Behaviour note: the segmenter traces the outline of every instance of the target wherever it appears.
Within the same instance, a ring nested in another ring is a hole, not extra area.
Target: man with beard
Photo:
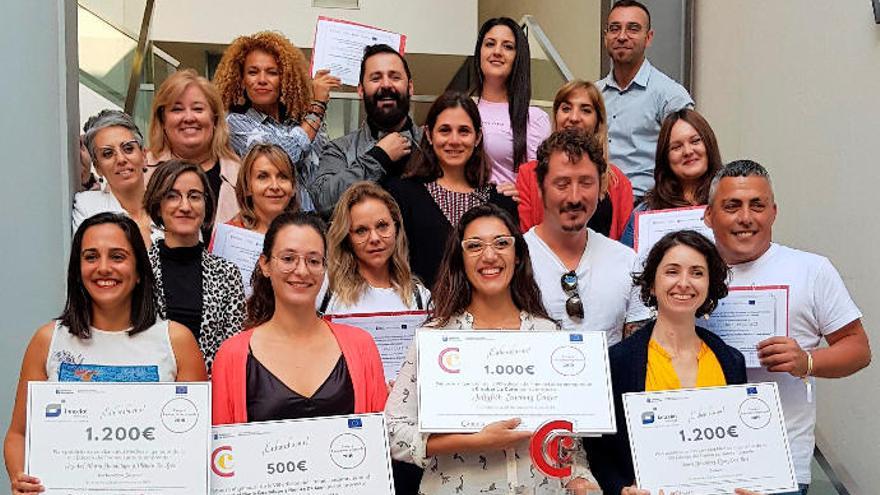
[[[599,197],[607,186],[605,182],[607,164],[600,144],[577,129],[555,131],[538,149],[537,180],[544,209],[543,221],[528,231],[524,236],[529,248],[534,275],[541,289],[543,303],[551,317],[559,322],[563,329],[577,331],[605,331],[610,346],[637,328],[650,317],[650,313],[640,300],[638,288],[633,285],[631,273],[641,270],[637,257],[633,250],[588,228],[587,223],[596,210]]]
[[[413,92],[411,73],[406,61],[396,50],[385,44],[369,45],[365,50],[361,65],[358,93],[363,99],[367,118],[358,130],[341,137],[328,144],[321,156],[318,170],[309,188],[318,211],[326,217],[330,216],[337,201],[344,191],[355,182],[365,180],[379,181],[386,176],[400,176],[410,156],[412,146],[421,140],[421,129],[415,126],[409,116],[410,98]]]
[[[602,91],[608,115],[609,160],[619,166],[631,181],[635,205],[642,201],[646,193],[654,184],[655,155],[660,127],[666,116],[683,108],[693,108],[694,103],[687,91],[678,83],[652,66],[645,56],[645,50],[651,45],[654,34],[648,9],[637,0],[617,0],[611,9],[605,29],[604,44],[613,64],[611,72],[597,84]]]

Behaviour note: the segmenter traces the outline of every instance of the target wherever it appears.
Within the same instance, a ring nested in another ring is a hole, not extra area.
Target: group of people
[[[530,105],[529,48],[524,31],[510,18],[489,19],[480,29],[473,56],[477,85],[470,94],[448,90],[433,103],[422,126],[408,115],[414,81],[405,57],[389,46],[373,44],[364,51],[358,88],[368,116],[359,130],[331,141],[324,125],[330,93],[341,81],[322,69],[311,79],[303,54],[279,33],[265,32],[236,39],[223,55],[212,83],[188,69],[172,74],[155,93],[148,145],[130,116],[118,111],[103,111],[86,122],[81,143],[84,191],[76,194],[66,304],[60,317],[36,330],[24,356],[13,416],[5,442],[6,465],[14,494],[41,492],[40,479],[24,471],[27,381],[212,381],[215,425],[384,411],[388,421],[397,494],[511,493],[511,451],[516,481],[529,487],[557,484],[582,494],[599,487],[607,494],[644,495],[635,481],[621,398],[623,393],[771,381],[778,383],[801,494],[807,493],[816,406],[810,390],[814,377],[845,377],[868,365],[871,356],[860,313],[831,263],[825,258],[771,242],[777,207],[768,170],[751,160],[723,164],[715,134],[684,89],[646,61],[645,52],[653,37],[648,8],[634,0],[619,0],[612,7],[603,32],[614,69],[596,84],[578,80],[565,84],[556,95],[551,116]],[[372,335],[324,315],[426,310],[425,327],[439,329],[569,330],[605,332],[608,342],[618,432],[578,444],[571,479],[547,479],[528,461],[528,432],[517,431],[518,418],[491,424],[474,434],[420,434],[415,349],[411,348],[395,382],[388,382]],[[713,310],[732,285],[789,285],[789,337],[773,337],[758,345],[761,369],[746,369],[743,355],[694,321]],[[636,212],[702,205],[715,243],[690,230],[666,234],[642,262],[631,248]],[[263,248],[248,285],[249,298],[237,266],[210,252],[213,232],[220,223],[264,234]]]

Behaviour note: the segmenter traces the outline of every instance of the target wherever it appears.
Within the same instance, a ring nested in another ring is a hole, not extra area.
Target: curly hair
[[[237,37],[225,51],[216,71],[213,81],[220,93],[224,106],[229,112],[244,113],[252,106],[243,85],[244,66],[246,58],[252,51],[259,50],[274,56],[279,67],[281,80],[279,101],[282,121],[291,118],[299,122],[306,113],[313,94],[308,69],[308,64],[302,52],[298,49],[281,33],[269,31],[262,31],[252,35]]]
[[[337,203],[328,232],[328,274],[330,288],[343,304],[354,305],[367,290],[368,284],[358,269],[358,260],[354,253],[349,234],[351,227],[351,208],[369,199],[374,199],[383,203],[388,209],[396,230],[393,254],[387,263],[393,287],[403,302],[409,306],[416,289],[409,263],[409,250],[400,209],[393,197],[379,185],[370,181],[362,181],[354,184],[345,191]]]
[[[656,309],[658,304],[656,296],[651,293],[655,283],[656,273],[665,254],[672,248],[680,245],[689,247],[699,252],[706,260],[709,282],[708,292],[705,300],[697,310],[695,316],[699,317],[711,313],[715,308],[719,300],[727,296],[728,292],[727,282],[729,275],[729,269],[713,243],[703,235],[693,230],[683,230],[668,233],[661,238],[651,249],[645,261],[643,272],[632,275],[634,284],[640,288],[640,296],[645,305]]]

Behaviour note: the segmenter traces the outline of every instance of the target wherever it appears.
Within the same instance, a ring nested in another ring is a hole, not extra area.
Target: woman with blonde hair
[[[576,128],[588,133],[601,143],[606,160],[608,160],[608,133],[607,116],[603,99],[599,90],[592,82],[581,80],[572,80],[561,87],[556,94],[553,105],[554,126],[556,130]],[[607,190],[603,192],[596,211],[587,225],[595,231],[615,240],[619,239],[623,233],[632,210],[633,196],[631,183],[624,173],[610,162],[606,174]],[[520,200],[518,207],[520,228],[524,232],[543,221],[543,205],[538,191],[539,187],[535,171],[538,161],[530,161],[520,167],[516,182]]]
[[[245,157],[236,184],[236,196],[240,213],[228,223],[231,225],[265,234],[273,219],[283,212],[294,212],[300,209],[296,192],[297,182],[291,161],[287,154],[280,146],[273,144],[257,144],[252,147]]]
[[[318,309],[323,313],[341,314],[401,311],[426,308],[430,293],[412,274],[409,264],[409,250],[400,209],[393,197],[381,187],[373,182],[364,181],[353,184],[342,196],[336,206],[328,234],[328,275],[323,294],[318,297]]]
[[[215,217],[210,219],[216,223],[226,223],[238,213],[238,207],[235,197],[235,187],[240,165],[238,157],[230,146],[229,131],[225,118],[225,111],[216,88],[206,79],[191,69],[176,72],[163,82],[153,100],[149,133],[149,152],[147,156],[146,182],[159,165],[172,159],[178,159],[199,165],[207,176],[216,202]]]
[[[265,31],[236,38],[225,52],[217,68],[214,81],[221,94],[223,104],[229,113],[227,119],[231,132],[232,146],[241,157],[254,142],[273,143],[282,147],[297,166],[298,194],[302,208],[308,212],[315,209],[306,189],[324,144],[329,140],[322,130],[331,89],[341,86],[339,78],[330,75],[328,70],[318,70],[314,79],[309,78],[307,62],[302,52],[280,33]]]

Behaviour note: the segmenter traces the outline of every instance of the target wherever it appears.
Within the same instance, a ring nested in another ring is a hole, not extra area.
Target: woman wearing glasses
[[[160,317],[180,322],[193,333],[204,355],[209,372],[215,353],[224,340],[240,331],[244,313],[244,294],[241,276],[235,265],[206,251],[200,239],[200,230],[210,230],[214,216],[214,204],[208,178],[198,165],[172,159],[156,169],[150,178],[143,204],[154,222],[165,229],[165,239],[153,245],[148,253],[156,281],[156,298]]]
[[[686,230],[667,234],[651,249],[642,272],[634,277],[644,303],[656,310],[656,318],[629,337],[608,350],[617,419],[624,418],[622,394],[630,392],[655,391],[683,388],[720,386],[746,383],[745,359],[739,351],[727,345],[716,334],[695,325],[695,318],[711,313],[719,300],[727,295],[728,268],[711,241],[694,231]],[[585,441],[591,467],[605,494],[648,495],[649,491],[636,488],[629,441],[625,421],[617,421],[617,433]]]
[[[496,190],[495,184],[490,182],[491,171],[488,163],[484,158],[480,114],[474,101],[460,92],[447,91],[434,102],[428,112],[425,122],[426,129],[418,150],[414,155],[403,178],[389,178],[384,185],[399,205],[407,205],[403,212],[403,224],[411,244],[410,261],[413,270],[429,287],[433,285],[439,263],[443,256],[446,243],[465,211],[475,206],[490,203],[499,205],[516,217],[516,202]]]
[[[316,216],[299,212],[280,214],[268,229],[257,269],[253,275],[254,291],[248,303],[247,330],[227,340],[218,352],[213,372],[213,423],[224,424],[302,418],[383,411],[387,394],[382,365],[377,348],[369,334],[357,328],[325,322],[315,313],[315,300],[324,278],[326,245],[323,222]]]
[[[317,298],[319,312],[323,314],[341,314],[420,310],[425,310],[431,293],[411,274],[409,263],[409,251],[406,234],[400,228],[403,222],[400,208],[389,193],[373,182],[364,181],[353,184],[341,197],[336,206],[328,233],[328,270],[327,283]]]
[[[72,216],[72,227],[75,232],[84,220],[98,213],[107,212],[124,213],[136,222],[147,245],[162,237],[162,231],[155,226],[143,206],[145,187],[144,171],[146,159],[143,136],[130,116],[118,110],[104,110],[88,119],[84,127],[83,144],[88,152],[99,176],[100,190],[81,191],[75,195]]]
[[[450,238],[434,290],[434,308],[427,327],[446,330],[474,330],[485,329],[518,331],[557,330],[558,326],[550,320],[541,302],[540,291],[533,277],[528,249],[512,217],[495,205],[487,204],[476,207],[466,212]],[[389,398],[387,410],[393,458],[426,468],[419,492],[440,495],[460,493],[508,493],[515,487],[509,485],[510,464],[516,471],[517,484],[532,488],[559,482],[540,475],[529,462],[528,441],[531,433],[515,430],[520,421],[517,417],[489,424],[476,434],[423,434],[418,432],[418,387],[416,381],[415,346],[412,346]],[[574,474],[577,479],[570,481],[567,487],[583,489],[595,486],[582,458]]]

